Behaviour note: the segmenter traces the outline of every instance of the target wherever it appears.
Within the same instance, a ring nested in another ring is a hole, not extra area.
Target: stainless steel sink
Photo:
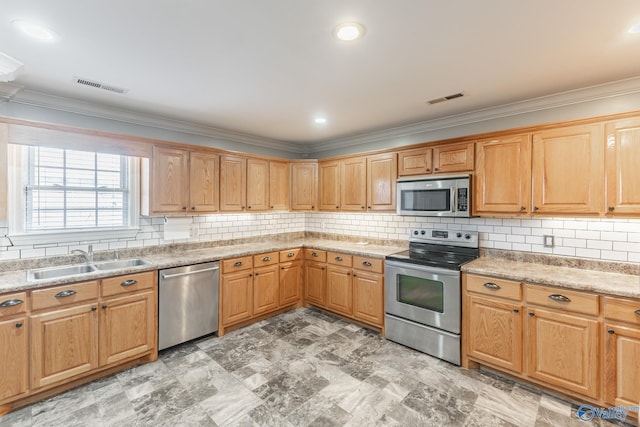
[[[59,278],[86,274],[98,271],[115,270],[150,264],[149,262],[143,259],[126,259],[122,260],[118,260],[87,264],[72,265],[52,267],[29,270],[27,272],[27,281],[34,281]]]
[[[27,277],[29,281],[49,279],[64,277],[89,273],[96,271],[97,269],[94,265],[88,264],[63,266],[29,270],[27,273]]]
[[[149,262],[143,259],[128,259],[124,260],[120,260],[101,262],[93,265],[99,270],[111,270],[127,268],[132,267],[149,264]]]

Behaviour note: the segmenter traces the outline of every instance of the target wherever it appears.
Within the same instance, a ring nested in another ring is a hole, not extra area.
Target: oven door
[[[385,264],[385,313],[457,334],[460,334],[461,322],[461,293],[460,272],[456,270],[451,270],[387,260]]]

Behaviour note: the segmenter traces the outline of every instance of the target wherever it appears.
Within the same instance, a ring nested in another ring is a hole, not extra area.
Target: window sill
[[[35,233],[10,234],[8,237],[14,246],[47,244],[58,243],[81,242],[129,238],[134,238],[140,230],[137,226],[130,228],[104,229],[90,229],[67,231],[59,231]]]

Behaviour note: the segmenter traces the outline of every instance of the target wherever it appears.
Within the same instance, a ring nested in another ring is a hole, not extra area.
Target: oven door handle
[[[386,267],[402,269],[414,270],[427,273],[437,274],[445,276],[454,277],[460,277],[460,271],[441,268],[429,266],[425,266],[417,264],[399,261],[389,260],[385,260],[385,269],[388,273],[390,271]]]

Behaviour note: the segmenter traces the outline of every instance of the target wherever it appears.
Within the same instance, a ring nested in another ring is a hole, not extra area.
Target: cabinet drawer
[[[604,315],[606,319],[616,320],[633,324],[640,325],[640,300],[636,300],[610,297],[604,297]]]
[[[261,254],[253,256],[253,263],[254,267],[258,267],[276,264],[279,262],[279,252],[270,252],[268,253]]]
[[[327,262],[331,264],[339,265],[348,267],[352,267],[353,256],[335,252],[327,252]]]
[[[467,291],[487,295],[508,299],[520,301],[522,298],[521,282],[491,277],[471,275],[469,273],[466,280],[466,287]]]
[[[102,296],[108,296],[152,288],[155,283],[155,276],[153,272],[146,272],[142,273],[126,275],[104,279],[102,281]]]
[[[244,257],[236,258],[222,261],[222,272],[226,273],[244,270],[253,268],[253,256],[246,256]]]
[[[10,316],[15,314],[22,313],[26,312],[27,298],[26,292],[21,292],[17,293],[0,295],[0,318]]]
[[[327,252],[322,250],[310,249],[305,248],[304,251],[304,256],[306,260],[311,260],[319,262],[326,262],[327,256]]]
[[[535,285],[526,285],[526,303],[533,304],[578,313],[596,316],[599,312],[599,303],[597,295],[559,288],[539,286]]]
[[[297,249],[292,249],[288,250],[280,251],[279,256],[279,261],[282,262],[287,262],[291,261],[298,260],[301,258],[302,252],[301,248],[295,248]]]
[[[379,273],[383,272],[383,259],[365,258],[367,257],[353,256],[353,268],[358,270],[369,271]]]
[[[98,281],[92,281],[59,286],[51,288],[36,290],[32,291],[31,299],[32,301],[32,310],[37,310],[41,309],[66,305],[89,300],[97,300],[98,296]]]

